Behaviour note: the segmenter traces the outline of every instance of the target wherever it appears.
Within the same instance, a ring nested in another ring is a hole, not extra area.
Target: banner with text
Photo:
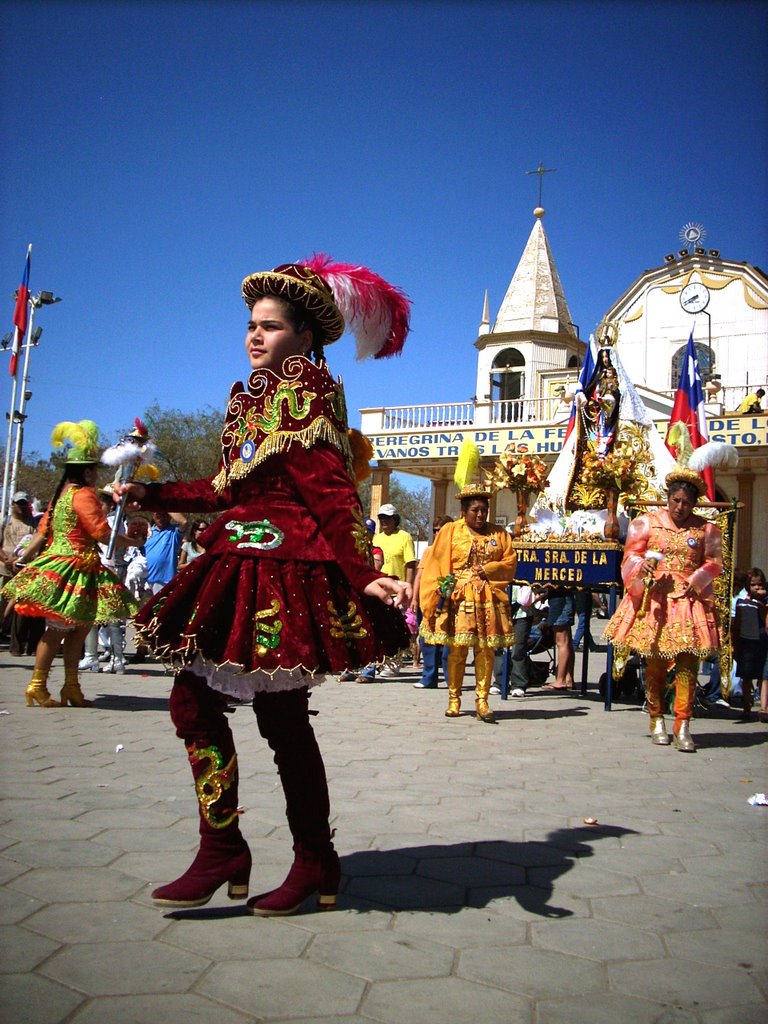
[[[482,456],[500,456],[511,444],[519,454],[534,453],[540,455],[557,454],[563,446],[567,425],[550,425],[522,424],[483,429],[465,428],[453,430],[440,427],[415,431],[367,434],[374,448],[374,458],[381,461],[456,458],[463,440],[467,439],[477,444]],[[707,420],[710,440],[727,442],[741,448],[768,446],[768,415],[723,418],[712,418]],[[666,420],[659,425],[666,428]]]

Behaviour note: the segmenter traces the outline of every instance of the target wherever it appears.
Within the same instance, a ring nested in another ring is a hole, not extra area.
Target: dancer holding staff
[[[259,729],[272,750],[283,788],[295,862],[283,884],[248,901],[252,913],[263,916],[292,914],[315,892],[323,909],[335,905],[340,872],[329,822],[329,796],[322,758],[309,719],[309,690],[330,674],[358,668],[407,646],[408,635],[400,608],[408,606],[410,587],[372,569],[370,543],[355,488],[343,390],[324,365],[323,346],[339,339],[348,323],[358,338],[358,355],[388,356],[400,351],[408,330],[409,303],[403,294],[363,267],[332,263],[318,255],[307,263],[289,264],[246,277],[241,290],[250,314],[244,343],[251,376],[232,388],[223,432],[220,470],[213,479],[145,486],[135,483],[116,488],[142,509],[224,513],[199,538],[204,551],[141,610],[137,620],[140,638],[177,669],[170,702],[172,720],[187,749],[200,806],[200,850],[184,875],[152,893],[160,906],[189,907],[204,905],[225,882],[231,899],[247,897],[252,855],[239,829],[237,755],[225,713],[228,695],[252,699]]]
[[[32,680],[26,690],[26,703],[30,706],[35,702],[44,707],[89,706],[79,685],[78,666],[84,641],[93,625],[127,618],[135,612],[136,603],[114,574],[102,565],[98,545],[109,540],[111,529],[94,488],[98,471],[98,427],[92,420],[62,422],[55,427],[51,438],[54,448],[70,442],[63,474],[50,506],[23,558],[30,563],[6,585],[5,594],[15,599],[15,609],[19,614],[46,618],[46,629],[37,646]],[[47,681],[54,658],[61,646],[63,650],[65,682],[60,694],[61,704],[52,698],[47,688]],[[127,547],[132,542],[122,534],[115,542]]]

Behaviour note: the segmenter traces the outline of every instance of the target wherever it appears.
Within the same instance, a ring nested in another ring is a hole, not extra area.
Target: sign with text
[[[526,425],[506,425],[496,428],[481,429],[469,428],[452,429],[439,427],[415,431],[367,434],[374,448],[374,458],[381,461],[457,458],[462,441],[468,439],[478,445],[481,456],[500,456],[511,444],[519,454],[533,453],[538,455],[557,454],[565,441],[566,425],[542,425],[530,423]],[[724,441],[742,448],[768,446],[768,415],[708,419],[709,440]],[[659,421],[658,425],[663,437],[668,421]]]
[[[537,543],[515,540],[514,545],[517,555],[516,582],[547,588],[581,589],[593,587],[604,587],[621,583],[620,567],[623,554],[622,545],[609,543],[591,545],[585,541]]]

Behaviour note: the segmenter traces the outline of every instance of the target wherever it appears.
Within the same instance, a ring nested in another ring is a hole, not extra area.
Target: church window
[[[707,344],[695,342],[694,347],[696,352],[702,384],[706,383],[712,376],[715,371],[714,353]],[[681,373],[687,350],[687,345],[682,345],[674,354],[672,360],[670,390],[676,390],[679,384]]]
[[[523,401],[525,390],[525,359],[521,352],[513,347],[501,351],[495,358],[493,362],[490,384],[491,399],[496,407],[496,418],[502,422],[511,422],[523,419]]]

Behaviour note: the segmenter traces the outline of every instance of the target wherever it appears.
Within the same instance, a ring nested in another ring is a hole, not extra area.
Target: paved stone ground
[[[641,708],[620,703],[608,714],[592,688],[587,698],[539,694],[501,704],[496,726],[474,721],[469,690],[461,719],[444,719],[445,691],[415,691],[410,676],[369,686],[329,683],[314,694],[315,726],[326,758],[343,872],[340,910],[271,920],[253,918],[221,892],[203,909],[168,914],[151,906],[150,885],[169,880],[186,868],[196,844],[196,811],[185,754],[167,719],[170,680],[157,665],[134,667],[125,676],[85,675],[84,687],[96,700],[93,709],[27,709],[22,701],[32,662],[0,652],[0,727],[3,781],[0,814],[0,1014],[12,1024],[123,1024],[287,1022],[426,1024],[647,1024],[754,1024],[765,1021],[768,990],[765,924],[767,809],[751,807],[746,798],[768,788],[765,724],[736,725],[734,711],[705,716],[693,724],[700,750],[694,756],[651,746]],[[248,707],[233,715],[242,775],[243,828],[254,854],[252,893],[278,884],[289,865],[290,847],[276,772]],[[590,675],[596,679],[603,659],[592,656]]]

